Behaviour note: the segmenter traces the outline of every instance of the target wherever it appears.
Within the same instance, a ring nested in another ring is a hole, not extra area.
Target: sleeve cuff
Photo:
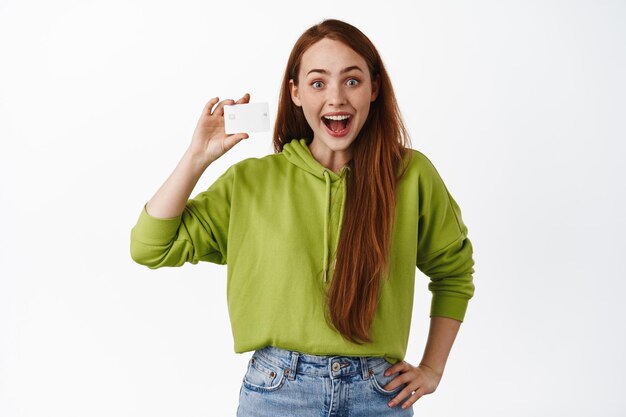
[[[454,297],[442,294],[433,294],[431,305],[430,317],[437,316],[441,316],[450,318],[463,322],[468,305],[469,299]]]

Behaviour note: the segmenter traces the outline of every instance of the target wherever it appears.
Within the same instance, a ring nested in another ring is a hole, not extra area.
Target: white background
[[[625,222],[626,9],[624,1],[435,1],[406,3],[349,1],[286,2],[138,1],[0,1],[0,415],[4,417],[139,416],[234,416],[249,353],[235,355],[225,299],[226,267],[206,263],[154,270],[135,264],[129,256],[129,235],[142,207],[171,172],[187,146],[203,105],[213,96],[236,99],[249,92],[253,102],[268,101],[275,116],[280,81],[293,43],[309,26],[331,16],[359,27],[375,43],[388,69],[414,146],[431,158],[461,208],[475,251],[476,289],[438,391],[419,400],[413,408],[418,416],[623,416],[626,411],[625,313],[626,269],[623,262]],[[210,167],[192,195],[206,189],[228,166],[247,157],[271,154],[271,134],[253,134]],[[408,361],[419,363],[427,334],[429,302],[428,279],[419,272]]]

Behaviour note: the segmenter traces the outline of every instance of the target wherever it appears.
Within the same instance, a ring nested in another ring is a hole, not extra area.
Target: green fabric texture
[[[338,174],[322,166],[311,154],[305,139],[295,139],[285,145],[282,152],[259,158],[248,158],[232,165],[205,191],[190,199],[182,215],[168,220],[151,217],[144,208],[131,232],[131,256],[136,262],[154,269],[203,261],[227,265],[227,301],[236,354],[251,351],[269,345],[316,355],[382,356],[393,363],[405,359],[412,316],[416,267],[429,277],[428,289],[432,292],[431,316],[441,316],[463,321],[469,301],[474,294],[473,273],[473,250],[460,210],[431,161],[422,152],[411,150],[413,157],[407,171],[398,184],[396,214],[391,245],[389,275],[382,283],[379,302],[371,329],[372,342],[360,345],[347,341],[326,322],[324,311],[325,290],[332,280],[334,259],[340,233],[345,200],[347,165]]]

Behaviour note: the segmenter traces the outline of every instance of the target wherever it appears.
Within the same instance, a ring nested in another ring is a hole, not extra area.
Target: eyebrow
[[[363,72],[363,70],[359,67],[355,65],[353,66],[347,67],[342,70],[341,70],[340,74],[343,74],[348,72],[352,70],[357,70]],[[311,69],[307,74],[307,76],[313,72],[317,72],[323,74],[329,74],[329,71],[328,71],[324,69]]]

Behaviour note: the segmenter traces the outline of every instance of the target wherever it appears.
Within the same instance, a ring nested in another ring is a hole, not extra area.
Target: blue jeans
[[[407,385],[405,383],[391,391],[382,388],[400,373],[384,376],[384,371],[392,365],[382,357],[315,356],[268,346],[254,352],[250,361],[241,387],[237,417],[328,417],[413,416],[413,408],[402,409],[400,404],[392,408],[386,404]]]

